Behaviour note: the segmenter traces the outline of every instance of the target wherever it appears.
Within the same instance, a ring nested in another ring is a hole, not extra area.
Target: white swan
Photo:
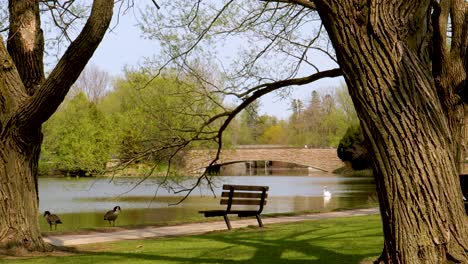
[[[324,186],[323,191],[323,197],[328,198],[330,198],[332,194],[330,193],[332,192],[328,191],[327,186]]]

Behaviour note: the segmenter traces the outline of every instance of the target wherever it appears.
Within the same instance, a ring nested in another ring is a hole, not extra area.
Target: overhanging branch
[[[282,88],[294,85],[298,85],[299,86],[312,83],[313,82],[323,78],[328,78],[337,77],[342,75],[342,70],[339,68],[323,71],[304,77],[284,80],[263,84],[252,88],[248,91],[253,91],[252,95],[248,96],[244,101],[227,115],[228,117],[220,128],[218,136],[221,138],[222,133],[227,127],[232,120],[238,113],[244,109],[251,103],[257,99],[269,93]]]
[[[318,72],[308,76],[300,78],[289,79],[263,84],[248,90],[253,92],[239,105],[232,111],[222,113],[212,117],[203,125],[206,127],[220,118],[227,117],[221,126],[216,137],[218,138],[218,148],[216,154],[207,167],[213,166],[219,159],[222,147],[222,135],[225,130],[238,113],[239,113],[251,103],[264,95],[276,90],[293,85],[297,85],[299,86],[311,83],[320,79],[330,77],[337,77],[342,75],[342,70],[339,68]],[[185,193],[184,197],[178,202],[176,204],[182,203],[203,180],[206,180],[211,189],[211,176],[205,172],[199,176],[193,186],[191,187],[180,190],[176,193]]]

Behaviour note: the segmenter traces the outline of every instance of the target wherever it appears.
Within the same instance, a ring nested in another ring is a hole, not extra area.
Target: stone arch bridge
[[[222,150],[219,159],[214,165],[225,165],[235,163],[253,161],[278,161],[297,164],[309,167],[326,172],[331,172],[345,165],[338,157],[336,149],[324,149],[302,148],[280,147],[254,147],[252,148],[242,148]],[[216,155],[216,150],[200,149],[185,151],[182,170],[188,173],[193,174],[203,172],[209,165]]]

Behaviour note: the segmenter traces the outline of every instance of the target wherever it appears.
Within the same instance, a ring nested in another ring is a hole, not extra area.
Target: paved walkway
[[[224,221],[215,221],[217,222],[193,223],[173,226],[155,227],[148,226],[148,227],[137,229],[131,229],[112,232],[95,232],[79,235],[49,235],[43,238],[47,242],[57,246],[71,246],[75,245],[97,243],[135,239],[142,239],[160,237],[185,235],[206,233],[212,231],[228,229]],[[265,225],[279,223],[287,223],[311,220],[344,217],[378,214],[379,208],[371,208],[369,209],[360,209],[314,214],[300,215],[296,216],[274,217],[270,218],[266,217],[262,219]],[[232,228],[246,227],[250,225],[259,225],[254,217],[253,219],[236,220],[231,222]]]

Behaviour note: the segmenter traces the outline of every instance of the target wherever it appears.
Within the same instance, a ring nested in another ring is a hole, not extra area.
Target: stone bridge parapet
[[[332,172],[345,164],[338,158],[336,149],[324,149],[302,148],[276,147],[264,147],[262,148],[241,148],[222,150],[219,159],[214,165],[220,165],[240,162],[255,161],[278,161],[297,164],[328,172]],[[184,163],[183,171],[193,174],[203,172],[214,158],[216,154],[216,150],[199,149],[196,149],[185,152],[183,165]]]

